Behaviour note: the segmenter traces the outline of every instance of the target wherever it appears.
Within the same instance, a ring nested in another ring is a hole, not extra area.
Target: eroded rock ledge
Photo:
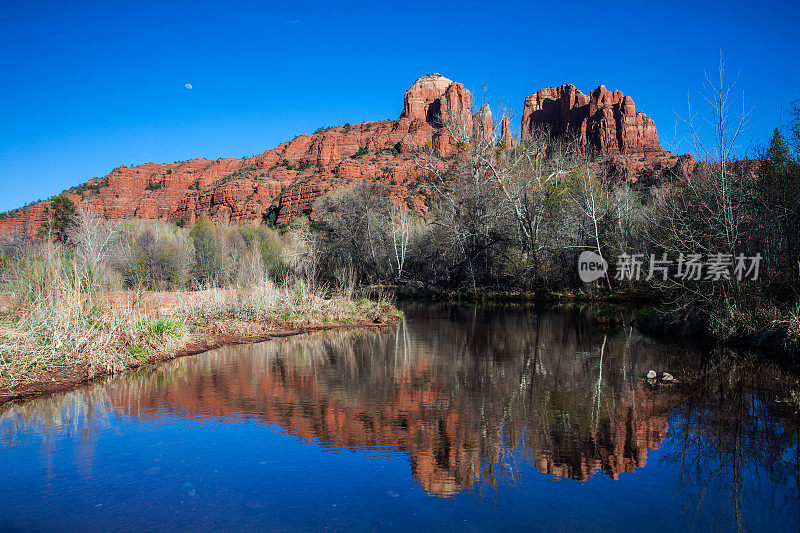
[[[312,214],[312,203],[330,190],[364,178],[387,184],[394,199],[419,210],[424,209],[424,179],[409,153],[413,146],[432,143],[442,157],[452,154],[456,145],[437,124],[443,109],[462,118],[465,125],[494,140],[494,121],[487,105],[472,114],[472,95],[463,85],[436,73],[418,78],[405,93],[403,110],[398,120],[387,120],[321,129],[312,134],[304,134],[256,156],[243,158],[195,159],[169,164],[147,163],[131,167],[120,166],[104,177],[91,179],[65,193],[72,201],[109,219],[162,219],[189,224],[202,212],[219,222],[259,223],[265,218],[285,223],[302,214]],[[636,109],[632,98],[600,86],[587,96],[571,84],[555,88],[544,88],[525,98],[521,127],[523,139],[539,127],[556,136],[568,135],[582,152],[604,153],[615,165],[623,167],[631,180],[644,171],[670,169],[691,170],[695,162],[688,156],[679,157],[662,149],[653,120]],[[5,215],[0,222],[0,235],[23,232],[34,236],[44,222],[46,202],[39,202]],[[509,148],[514,142],[508,117],[502,117],[499,142]]]

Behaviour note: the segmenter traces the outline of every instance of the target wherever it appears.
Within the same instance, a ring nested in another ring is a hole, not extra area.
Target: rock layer
[[[416,147],[431,144],[442,157],[453,155],[457,145],[448,129],[442,127],[442,117],[450,119],[463,133],[474,132],[495,143],[494,121],[487,105],[471,115],[472,97],[464,85],[435,73],[417,79],[405,93],[403,112],[398,119],[321,129],[312,134],[303,135],[258,155],[244,158],[196,159],[170,164],[146,163],[132,167],[120,166],[103,178],[95,178],[64,193],[77,204],[112,220],[132,218],[163,219],[189,224],[202,212],[218,222],[257,224],[267,218],[283,224],[300,215],[313,215],[313,202],[328,191],[358,180],[380,181],[390,189],[392,198],[416,210],[425,210],[426,181],[409,153]],[[580,152],[604,153],[616,164],[634,174],[653,168],[691,170],[694,163],[691,157],[679,159],[661,148],[653,121],[636,109],[632,99],[618,91],[610,92],[602,86],[587,96],[571,85],[539,90],[525,99],[522,123],[522,138],[529,137],[536,128],[544,128],[555,136],[572,135]],[[0,216],[0,235],[18,233],[37,234],[46,218],[45,201]],[[507,118],[503,116],[499,140],[507,149],[516,143]]]
[[[654,122],[642,112],[637,112],[633,99],[619,91],[610,91],[601,85],[587,96],[572,85],[564,85],[557,88],[543,88],[525,99],[522,122],[523,136],[528,137],[538,128],[544,128],[556,135],[571,135],[580,150],[613,155],[630,153],[647,154],[659,154],[664,152],[658,139]]]

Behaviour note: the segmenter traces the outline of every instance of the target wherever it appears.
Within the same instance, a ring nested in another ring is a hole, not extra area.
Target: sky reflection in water
[[[728,353],[703,354],[645,339],[629,328],[605,334],[591,326],[590,311],[562,309],[469,308],[408,304],[406,321],[388,330],[334,331],[218,350],[94,384],[78,390],[0,408],[0,474],[6,482],[0,490],[0,529],[75,527],[94,529],[178,528],[271,529],[507,529],[520,526],[582,530],[639,529],[796,530],[800,527],[797,376],[741,353],[732,364]],[[651,387],[640,378],[650,369],[668,370],[685,383],[679,387]]]

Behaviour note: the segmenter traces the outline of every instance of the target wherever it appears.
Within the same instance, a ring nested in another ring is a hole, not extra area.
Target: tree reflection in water
[[[763,361],[756,355],[718,349],[707,355],[691,383],[682,388],[682,401],[677,405],[671,420],[673,427],[670,437],[675,445],[666,459],[677,463],[688,511],[697,514],[704,512],[731,512],[739,531],[744,529],[742,502],[762,494],[772,501],[778,513],[775,518],[800,514],[800,439],[797,432],[800,427],[800,381],[797,374],[783,370],[780,366]],[[705,496],[712,492],[729,492],[729,509],[704,509]],[[775,487],[783,487],[781,498]]]
[[[402,454],[409,458],[413,477],[432,496],[449,497],[463,490],[517,484],[529,464],[546,475],[583,481],[600,472],[614,478],[646,466],[649,452],[667,442],[673,445],[663,459],[678,465],[689,511],[700,513],[706,492],[730,487],[733,516],[741,524],[742,491],[785,485],[798,497],[798,378],[752,356],[719,352],[703,356],[689,349],[657,343],[629,328],[607,334],[591,327],[591,310],[555,309],[533,316],[531,309],[483,308],[407,305],[405,321],[387,330],[334,331],[275,340],[261,344],[224,348],[90,386],[80,390],[8,407],[2,412],[5,444],[10,446],[16,433],[34,426],[48,428],[70,423],[86,434],[111,411],[135,418],[196,417],[217,421],[257,420],[318,445],[359,449],[376,454]],[[649,385],[641,378],[651,369],[670,371],[685,383],[671,387]],[[770,476],[761,486],[756,476],[763,471]]]

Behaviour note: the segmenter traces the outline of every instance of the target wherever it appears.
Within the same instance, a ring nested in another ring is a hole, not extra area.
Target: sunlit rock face
[[[572,135],[581,151],[590,151],[612,155],[631,153],[661,155],[664,151],[658,139],[654,122],[642,112],[637,112],[632,98],[617,90],[612,92],[601,85],[587,96],[572,85],[564,85],[557,88],[544,88],[526,98],[523,112],[522,125],[523,136],[528,136],[537,128],[544,128],[556,135]]]
[[[451,128],[442,127],[445,121],[456,125],[463,136],[473,133],[495,143],[494,121],[488,105],[473,111],[473,97],[463,84],[436,73],[417,78],[405,93],[402,114],[396,119],[325,128],[300,136],[252,157],[208,159],[202,158],[165,164],[147,163],[134,166],[120,166],[102,178],[94,178],[64,193],[74,202],[109,219],[160,219],[190,224],[203,212],[217,222],[259,224],[267,217],[285,223],[300,215],[313,215],[313,202],[329,191],[364,179],[385,184],[393,201],[424,212],[426,194],[430,194],[424,172],[415,163],[412,153],[418,147],[433,145],[440,158],[452,157],[458,150]],[[537,127],[556,135],[570,135],[580,151],[602,153],[633,180],[641,171],[671,169],[692,170],[694,162],[663,151],[653,121],[635,108],[632,98],[601,86],[587,96],[570,84],[555,88],[543,88],[524,100],[521,135],[526,139]],[[38,202],[0,219],[0,235],[19,233],[36,234],[43,225],[45,202]],[[508,121],[502,122],[498,141],[508,148],[515,143]]]
[[[694,162],[689,155],[680,157],[664,150],[659,141],[654,121],[642,112],[637,111],[632,97],[624,95],[620,90],[609,91],[603,84],[594,90],[588,96],[571,84],[558,87],[543,88],[525,98],[521,125],[522,139],[529,138],[538,129],[557,137],[565,138],[574,143],[577,151],[582,154],[598,156],[628,175],[629,179],[636,179],[643,171],[666,170],[690,173],[694,167]]]
[[[404,102],[404,108],[401,118],[407,118],[413,120],[419,120],[430,123],[437,120],[442,107],[440,100],[453,82],[449,79],[437,73],[419,77],[405,93]],[[469,109],[469,102],[463,102],[468,104]]]

